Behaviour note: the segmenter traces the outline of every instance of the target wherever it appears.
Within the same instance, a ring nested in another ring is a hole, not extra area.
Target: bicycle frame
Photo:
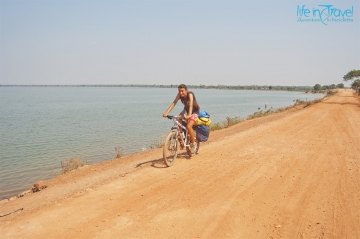
[[[185,126],[184,126],[178,122],[178,119],[183,119],[183,117],[179,116],[168,116],[169,119],[173,119],[174,123],[174,126],[170,129],[175,132],[176,132],[176,137],[181,139],[181,144],[182,142],[185,147],[190,147],[190,142],[186,142],[188,141],[188,131]],[[178,137],[182,135],[180,135],[180,127],[184,130],[186,131],[185,137],[185,141],[183,138],[184,137]]]

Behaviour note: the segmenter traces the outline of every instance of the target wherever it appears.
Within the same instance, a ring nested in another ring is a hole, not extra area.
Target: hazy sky
[[[341,83],[343,75],[353,69],[360,69],[360,1],[325,1],[340,10],[332,14],[344,13],[348,9],[353,9],[352,15],[348,12],[346,18],[353,22],[327,22],[327,26],[320,22],[298,22],[297,7],[305,5],[303,9],[309,9],[308,19],[313,18],[313,9],[324,10],[324,1],[283,0],[273,1],[175,1],[171,0],[165,1],[64,1],[46,0],[6,1],[0,0],[0,84],[164,84],[247,85],[313,85],[317,83],[324,85]],[[326,11],[321,16],[326,19]]]

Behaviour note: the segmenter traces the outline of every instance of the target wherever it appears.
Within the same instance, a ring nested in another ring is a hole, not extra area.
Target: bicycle
[[[197,154],[200,146],[200,142],[197,142],[197,147],[194,153],[191,152],[190,145],[190,136],[184,125],[180,124],[178,120],[184,118],[181,116],[167,116],[168,119],[172,119],[174,121],[174,125],[171,129],[171,131],[167,137],[166,138],[163,149],[163,158],[164,162],[168,167],[172,166],[174,162],[177,157],[177,153],[179,144],[181,149],[185,148],[189,156],[190,157],[191,157],[195,154]],[[196,138],[196,131],[194,130],[195,136],[195,140],[197,141]],[[180,131],[180,127],[184,131],[182,132]],[[196,129],[196,126],[193,126],[193,130],[194,129]],[[183,133],[186,132],[185,134]]]

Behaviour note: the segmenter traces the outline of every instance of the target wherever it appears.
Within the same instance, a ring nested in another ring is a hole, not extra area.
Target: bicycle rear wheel
[[[177,156],[178,142],[177,144],[176,134],[175,132],[171,132],[167,137],[164,144],[163,149],[163,158],[165,165],[169,167],[172,166]]]

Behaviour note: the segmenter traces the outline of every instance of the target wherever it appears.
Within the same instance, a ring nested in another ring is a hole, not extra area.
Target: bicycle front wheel
[[[171,132],[167,137],[164,144],[163,149],[163,158],[165,165],[169,167],[172,166],[177,156],[178,142],[177,144],[176,134],[175,132]]]

